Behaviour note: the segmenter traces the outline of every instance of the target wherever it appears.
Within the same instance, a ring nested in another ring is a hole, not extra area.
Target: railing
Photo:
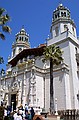
[[[79,120],[79,110],[74,109],[72,110],[68,110],[58,111],[59,116],[60,114],[60,119],[67,120]]]

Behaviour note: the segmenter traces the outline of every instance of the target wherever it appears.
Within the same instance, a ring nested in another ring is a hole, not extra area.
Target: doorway
[[[16,110],[16,94],[11,94],[11,109],[13,104],[13,110]]]

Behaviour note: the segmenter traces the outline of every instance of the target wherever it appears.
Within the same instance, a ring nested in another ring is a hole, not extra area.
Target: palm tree
[[[57,46],[54,44],[46,47],[45,48],[43,53],[44,57],[43,62],[47,61],[48,59],[50,62],[50,113],[53,113],[54,111],[54,94],[53,81],[53,67],[54,65],[58,65],[62,62],[60,61],[64,61],[63,60],[62,56],[63,52],[59,47],[60,46]]]
[[[0,57],[0,64],[4,63],[3,57]]]
[[[11,32],[11,28],[7,25],[7,23],[10,19],[9,15],[7,13],[6,15],[6,10],[4,8],[0,8],[0,25],[1,29],[0,34],[0,38],[3,40],[5,40],[5,37],[4,32],[10,33]],[[0,56],[0,64],[4,63],[4,61],[3,57]],[[4,70],[2,69],[0,73],[3,74],[4,74]],[[3,32],[3,33],[2,34],[2,32]]]
[[[11,32],[11,28],[7,25],[7,22],[11,20],[10,19],[9,15],[5,13],[7,11],[5,9],[1,8],[0,9],[0,24],[1,28],[0,37],[2,40],[5,40],[5,35],[1,32],[4,31],[2,32],[6,32],[10,33]]]

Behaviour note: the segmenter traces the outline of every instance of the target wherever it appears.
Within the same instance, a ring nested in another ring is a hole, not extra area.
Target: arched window
[[[64,12],[61,12],[61,16],[62,18],[64,14],[62,13]]]
[[[23,51],[22,50],[22,48],[19,48],[19,52]]]
[[[21,42],[21,37],[19,39]]]
[[[22,36],[22,40],[23,42],[23,38]]]

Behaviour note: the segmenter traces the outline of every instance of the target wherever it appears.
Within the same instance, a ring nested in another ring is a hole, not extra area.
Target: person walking
[[[35,114],[33,107],[32,106],[30,111],[32,120],[33,120],[33,118]]]
[[[32,120],[32,117],[30,111],[28,111],[28,120]]]

